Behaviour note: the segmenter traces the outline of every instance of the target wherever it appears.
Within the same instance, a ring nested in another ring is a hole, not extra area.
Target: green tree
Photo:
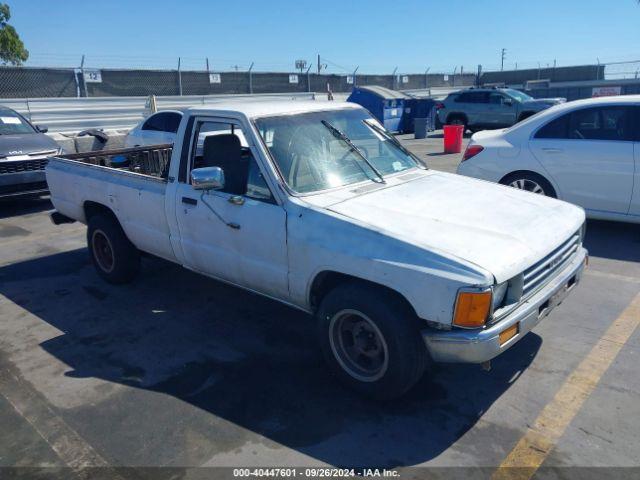
[[[29,53],[19,36],[14,27],[8,24],[11,15],[9,5],[0,2],[0,60],[4,64],[20,65],[29,58]]]

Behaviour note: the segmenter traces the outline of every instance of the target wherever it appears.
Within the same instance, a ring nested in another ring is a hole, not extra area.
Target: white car
[[[590,218],[640,223],[640,95],[580,100],[554,106],[508,129],[480,132],[473,135],[457,171],[460,174],[499,183],[564,200],[583,207]]]
[[[125,138],[124,143],[125,148],[164,144],[171,144],[175,142],[176,133],[182,119],[183,113],[177,110],[164,110],[151,115],[141,122],[129,132]]]
[[[174,144],[176,137],[176,133],[182,119],[183,112],[176,110],[167,110],[152,114],[130,131],[125,138],[124,143],[125,148],[129,148],[169,144]],[[205,136],[232,133],[228,130],[218,129],[209,131],[200,131],[197,144],[197,154],[201,154]],[[242,147],[248,147],[246,139],[241,131],[233,132],[240,140]]]

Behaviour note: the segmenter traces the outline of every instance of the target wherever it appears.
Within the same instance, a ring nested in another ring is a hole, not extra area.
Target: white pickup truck
[[[139,269],[140,251],[161,257],[203,274],[259,293],[315,315],[318,339],[327,361],[338,377],[365,395],[381,398],[400,396],[419,380],[429,362],[485,363],[514,345],[578,284],[588,256],[582,245],[585,217],[583,210],[568,203],[466,177],[429,170],[362,108],[354,104],[307,102],[255,102],[185,110],[174,145],[55,157],[45,170],[55,211],[51,216],[55,223],[78,221],[86,223],[89,252],[99,274],[112,284],[131,281]]]

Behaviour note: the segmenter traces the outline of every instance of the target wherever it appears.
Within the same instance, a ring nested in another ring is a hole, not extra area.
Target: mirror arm
[[[236,223],[232,222],[228,222],[219,214],[216,211],[205,199],[205,193],[208,191],[204,190],[203,190],[201,194],[200,198],[203,204],[223,223],[229,227],[233,229],[239,230],[240,229],[240,225]]]

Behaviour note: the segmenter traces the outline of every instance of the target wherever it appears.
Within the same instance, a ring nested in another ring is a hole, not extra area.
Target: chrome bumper
[[[546,285],[504,318],[487,328],[480,330],[471,330],[457,329],[446,331],[427,329],[422,331],[423,337],[432,358],[435,362],[460,363],[481,363],[489,360],[504,352],[522,338],[531,330],[555,307],[561,303],[568,294],[579,282],[586,262],[587,250],[580,247],[571,262]],[[519,322],[518,333],[512,338],[500,345],[499,333]]]

